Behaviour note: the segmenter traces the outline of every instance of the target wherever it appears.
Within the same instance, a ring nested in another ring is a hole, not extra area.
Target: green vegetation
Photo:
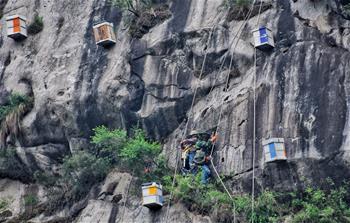
[[[70,157],[65,157],[63,165],[63,180],[68,187],[71,188],[70,190],[73,199],[79,199],[83,197],[90,189],[94,184],[103,180],[110,169],[110,163],[108,159],[100,158],[93,155],[84,151],[80,151]]]
[[[22,117],[28,110],[28,109],[32,104],[32,98],[22,95],[15,93],[14,93],[9,96],[7,104],[0,106],[0,121],[1,125],[0,132],[0,144],[4,147],[6,143],[6,139],[8,135],[13,135],[13,137],[18,137],[20,132],[20,121]]]
[[[110,130],[104,126],[100,126],[93,129],[94,133],[91,138],[92,147],[84,151],[79,151],[63,159],[62,176],[58,177],[48,175],[42,172],[37,172],[33,175],[37,182],[52,188],[50,197],[54,197],[52,209],[62,203],[57,201],[64,199],[69,202],[81,199],[87,194],[93,185],[103,180],[111,169],[115,167],[132,173],[140,181],[160,179],[168,169],[164,157],[160,156],[161,149],[158,143],[147,140],[144,132],[139,129],[134,129],[130,137],[128,137],[126,131],[117,129]],[[145,172],[145,168],[150,171]]]
[[[255,199],[253,215],[251,211],[251,198],[248,194],[242,195],[235,195],[232,201],[228,195],[220,190],[220,186],[217,181],[205,186],[200,184],[200,179],[199,174],[195,177],[187,176],[177,176],[173,194],[175,201],[180,201],[188,205],[190,210],[194,210],[202,213],[211,214],[214,219],[219,222],[224,221],[232,221],[234,206],[236,209],[236,216],[245,222],[266,223],[270,222],[272,223],[283,222],[288,215],[291,219],[291,223],[315,223],[322,222],[326,223],[346,222],[350,222],[350,207],[347,201],[350,195],[347,185],[325,191],[318,188],[307,187],[305,191],[289,193],[279,193],[265,190]],[[171,191],[171,177],[164,177],[163,184],[166,191]]]
[[[34,35],[42,31],[44,26],[43,19],[43,17],[38,15],[39,14],[35,14],[35,15],[32,22],[28,27],[28,33]]]
[[[111,0],[112,4],[117,7],[123,10],[130,12],[131,13],[126,14],[125,19],[125,23],[129,30],[130,35],[135,38],[141,38],[144,34],[148,33],[151,28],[171,17],[171,13],[169,7],[166,3],[161,4],[157,4],[155,0],[141,0],[137,1],[129,0]]]
[[[117,129],[115,130],[110,130],[104,126],[100,126],[93,129],[94,133],[94,134],[91,138],[91,142],[95,145],[94,150],[95,151],[90,151],[94,154],[99,157],[106,158],[112,164],[117,164],[120,159],[119,154],[123,147],[126,145],[127,141],[127,135],[126,131]]]
[[[8,103],[4,105],[0,106],[0,122],[3,122],[6,118],[8,116],[12,113],[18,112],[20,110],[24,108],[20,108],[26,106],[32,102],[31,98],[28,97],[17,93],[14,93],[10,95],[8,99]]]
[[[302,198],[298,198],[297,196],[293,194],[292,203],[293,208],[296,213],[293,217],[293,223],[297,223],[310,222],[310,223],[317,222],[325,223],[350,222],[350,210],[348,202],[345,202],[349,195],[348,186],[343,186],[336,189],[332,189],[328,191],[324,191],[317,188],[308,187],[305,191]]]
[[[140,177],[144,171],[145,167],[149,167],[155,164],[156,157],[160,154],[161,150],[160,145],[154,142],[150,142],[146,140],[144,132],[141,130],[136,129],[134,132],[134,137],[129,140],[120,152],[120,156],[124,165],[138,176]]]
[[[112,4],[121,9],[126,10],[132,13],[136,16],[139,17],[141,13],[141,11],[145,9],[149,9],[152,5],[152,0],[142,0],[138,1],[128,0],[111,0]]]
[[[9,201],[5,199],[1,198],[0,201],[0,212],[4,211],[5,210],[9,207]]]
[[[345,12],[349,17],[350,15],[350,3],[347,4],[343,6]]]
[[[26,206],[36,206],[34,205],[38,204],[38,198],[34,195],[31,194],[24,197],[24,202]]]
[[[47,187],[54,186],[56,182],[56,180],[57,180],[55,176],[50,175],[40,171],[36,171],[33,175],[34,179],[37,183],[41,184]]]

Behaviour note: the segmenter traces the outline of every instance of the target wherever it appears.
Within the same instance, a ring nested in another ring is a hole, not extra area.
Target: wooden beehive
[[[9,16],[6,18],[7,30],[7,36],[15,40],[21,40],[27,38],[27,34],[26,19],[25,17],[18,15],[11,15],[13,16]]]
[[[142,197],[143,195],[142,201],[142,205],[151,209],[158,209],[162,207],[163,205],[163,200],[162,185],[155,182],[149,182],[151,183],[146,183],[142,184]]]
[[[116,39],[113,28],[113,24],[108,22],[103,22],[93,26],[93,30],[95,39],[97,45],[104,46],[108,46],[112,45],[116,43]]]

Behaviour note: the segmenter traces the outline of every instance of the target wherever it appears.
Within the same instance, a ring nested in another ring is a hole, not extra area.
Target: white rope
[[[251,203],[252,201],[251,208],[251,219],[252,223],[254,222],[254,216],[255,196],[255,169],[256,149],[256,74],[257,68],[256,70],[257,64],[257,50],[255,47],[254,54],[254,65],[253,84],[253,147],[252,174],[252,186]],[[260,0],[260,5],[258,14],[257,25],[255,26],[259,26],[261,10],[262,6],[262,0]]]
[[[171,190],[170,196],[165,217],[165,222],[167,222],[169,213],[170,205],[173,195],[174,186],[175,186],[177,170],[178,166],[178,155],[179,153],[176,149],[176,154],[175,161],[176,159],[175,166],[175,167]],[[183,140],[185,138],[190,119],[193,112],[193,108],[195,103],[196,96],[199,86],[199,84],[198,84],[195,89],[191,105],[190,109],[189,116],[186,121],[185,130],[184,128],[183,134],[181,138]],[[205,52],[204,58],[202,64],[201,71],[199,77],[199,82],[201,79],[203,74],[204,68],[206,61],[208,52],[207,49],[213,34],[213,32],[216,27],[215,24],[212,28],[208,38],[206,46],[207,48]]]
[[[234,39],[230,45],[231,47],[237,37],[237,40],[232,52],[228,71],[224,88],[228,87],[230,73],[231,73],[233,61],[233,55],[240,40],[241,35],[243,29],[247,23],[250,16],[254,7],[255,2],[254,0],[251,7],[246,16],[244,21],[239,28],[238,31],[235,36]],[[233,201],[234,223],[236,222],[236,205],[230,192],[227,188],[217,170],[211,158],[211,161],[212,167],[217,176],[217,177],[228,195],[229,195],[230,199]],[[220,109],[219,117],[216,132],[215,130],[215,135],[217,134],[220,124],[223,112],[223,108],[224,106],[223,105]],[[214,155],[213,154],[213,150],[215,146],[215,142],[212,146],[210,156]],[[225,61],[228,54],[226,54],[222,64],[223,65]],[[216,82],[217,78],[215,78],[215,80],[214,84],[212,88],[213,88]],[[222,105],[224,103],[224,99],[223,98],[223,102]],[[224,66],[221,66],[220,68],[220,69]]]

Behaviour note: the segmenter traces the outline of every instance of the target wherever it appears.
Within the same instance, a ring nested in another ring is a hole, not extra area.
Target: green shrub
[[[70,157],[65,157],[63,164],[63,179],[68,186],[72,188],[71,192],[74,199],[79,199],[85,195],[90,189],[92,185],[103,180],[110,169],[111,165],[108,159],[102,158],[97,157],[85,151],[80,151]]]
[[[142,10],[149,8],[152,6],[152,0],[141,0],[137,1],[129,0],[111,0],[112,4],[117,7],[123,10],[126,10],[132,13],[136,16],[139,17],[141,13]]]
[[[160,144],[153,142],[147,140],[143,131],[144,130],[136,129],[134,131],[133,137],[129,139],[125,146],[121,150],[119,155],[122,161],[124,167],[125,167],[132,171],[137,177],[142,177],[145,169],[146,168],[156,164],[155,161],[159,154],[160,154],[161,150]]]
[[[14,139],[19,137],[20,131],[20,121],[23,116],[28,112],[29,108],[32,104],[32,98],[15,93],[10,95],[8,99],[9,99],[7,104],[0,106],[0,121],[1,125],[0,132],[0,147],[4,147],[7,146],[6,141],[7,137],[10,136]]]
[[[28,26],[28,33],[34,35],[42,31],[44,26],[43,19],[43,17],[38,15],[39,14],[36,14],[33,19],[32,23]]]
[[[24,105],[26,106],[32,103],[32,99],[30,97],[16,93],[14,93],[10,95],[8,99],[8,103],[4,105],[0,106],[0,123],[5,120],[6,117],[11,113],[15,111],[22,105]]]
[[[347,4],[343,6],[345,12],[349,17],[350,15],[350,3]]]
[[[52,175],[50,175],[44,172],[38,171],[36,171],[33,176],[35,181],[38,183],[47,187],[52,186],[54,186],[58,178]]]
[[[35,195],[29,194],[31,195],[26,195],[24,198],[24,202],[26,206],[34,206],[38,204],[38,199]]]
[[[110,130],[104,126],[100,126],[93,129],[94,133],[95,134],[91,137],[91,141],[95,146],[96,151],[93,151],[94,154],[99,157],[107,158],[111,161],[112,165],[117,163],[119,159],[119,155],[118,155],[121,149],[126,145],[127,139],[127,135],[126,131],[117,129],[115,130]]]
[[[0,201],[0,212],[4,211],[5,210],[9,207],[9,201],[5,199],[1,198]]]
[[[293,208],[299,211],[293,216],[293,223],[314,222],[330,222],[328,223],[337,222],[350,222],[350,209],[349,205],[346,201],[346,196],[348,196],[348,189],[345,185],[337,189],[333,189],[327,192],[321,190],[317,188],[308,187],[303,194],[304,194],[302,198],[297,198],[295,202],[293,202]]]

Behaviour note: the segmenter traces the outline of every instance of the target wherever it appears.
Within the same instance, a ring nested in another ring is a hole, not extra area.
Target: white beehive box
[[[287,160],[286,151],[283,138],[272,138],[264,140],[263,140],[262,144],[263,144],[265,159],[265,163],[276,161]]]
[[[93,30],[95,39],[97,45],[104,46],[104,47],[112,45],[116,43],[116,39],[114,31],[113,24],[108,22],[103,22],[93,26]]]
[[[261,50],[267,50],[271,49],[275,47],[272,31],[269,28],[265,27],[260,27],[260,28],[253,31],[254,45],[257,48]]]
[[[143,198],[142,201],[142,205],[147,207],[151,209],[158,209],[162,207],[163,205],[163,198],[162,185],[154,182],[149,182],[151,183],[146,183],[142,184],[142,194]]]
[[[25,17],[18,15],[11,15],[13,16],[9,16],[6,18],[7,32],[8,37],[9,37],[15,40],[21,40],[27,38],[27,34],[26,19]]]

